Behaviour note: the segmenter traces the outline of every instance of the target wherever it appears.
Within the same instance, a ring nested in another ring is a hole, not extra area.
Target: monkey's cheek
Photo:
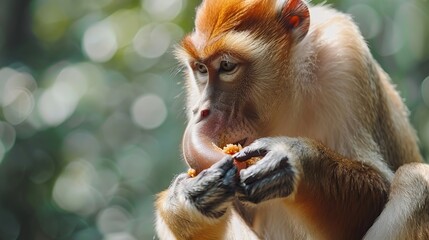
[[[185,160],[190,167],[196,170],[197,175],[201,171],[210,167],[215,163],[221,160],[226,156],[218,147],[213,144],[213,139],[211,139],[205,134],[199,131],[192,126],[188,126],[184,133],[183,142],[183,153]]]

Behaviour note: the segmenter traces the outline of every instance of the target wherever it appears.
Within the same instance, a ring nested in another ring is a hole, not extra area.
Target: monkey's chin
[[[201,131],[197,129],[192,129],[196,127],[192,127],[188,126],[184,133],[183,142],[183,153],[185,160],[190,167],[196,170],[197,174],[203,170],[208,168],[228,155],[222,152],[222,150],[214,144],[214,139],[211,139],[208,135]]]

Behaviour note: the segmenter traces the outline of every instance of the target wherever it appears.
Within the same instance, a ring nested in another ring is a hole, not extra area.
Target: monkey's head
[[[205,0],[197,11],[195,30],[184,38],[176,53],[178,59],[185,67],[187,99],[187,116],[189,121],[183,139],[183,150],[185,159],[190,166],[199,172],[223,158],[223,153],[218,148],[230,143],[250,144],[255,138],[270,136],[281,122],[280,116],[284,116],[285,104],[293,99],[293,90],[294,86],[290,55],[293,47],[305,37],[309,27],[309,12],[307,6],[300,0],[281,1],[277,0]]]

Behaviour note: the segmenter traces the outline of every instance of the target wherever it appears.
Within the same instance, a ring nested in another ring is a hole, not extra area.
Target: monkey
[[[197,9],[194,30],[183,38],[174,54],[182,65],[185,80],[187,125],[182,140],[183,159],[198,173],[194,178],[183,172],[175,178],[168,189],[158,194],[155,203],[155,223],[157,235],[162,239],[429,239],[429,167],[424,162],[419,150],[417,136],[408,119],[408,110],[388,75],[375,60],[357,26],[349,15],[340,12],[328,5],[311,5],[301,0],[204,0]],[[245,147],[233,156],[226,155],[217,149],[229,143],[239,144]],[[238,171],[235,161],[242,162],[253,157],[261,158],[255,164]]]

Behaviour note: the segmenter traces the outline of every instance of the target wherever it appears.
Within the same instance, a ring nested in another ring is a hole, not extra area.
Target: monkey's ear
[[[297,42],[301,41],[306,35],[308,31],[310,23],[310,14],[307,5],[301,0],[286,0],[282,7],[280,8],[279,17],[281,22],[291,33]]]

